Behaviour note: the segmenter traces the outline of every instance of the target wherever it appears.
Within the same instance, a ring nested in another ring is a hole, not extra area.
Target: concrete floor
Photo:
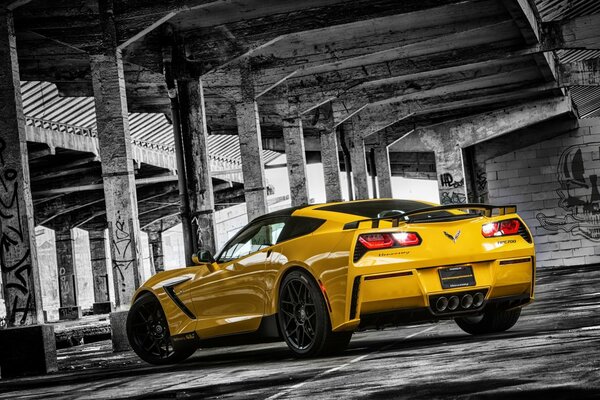
[[[600,266],[589,267],[550,269],[538,273],[537,303],[526,308],[517,325],[508,332],[484,337],[472,337],[463,333],[452,321],[447,322],[356,334],[346,352],[337,357],[299,361],[292,358],[281,343],[202,350],[180,365],[164,367],[153,367],[139,361],[133,353],[111,353],[109,340],[59,351],[60,372],[49,376],[0,381],[0,399],[24,399],[55,398],[74,399],[137,398],[241,398],[264,399],[287,398],[369,398],[376,399],[399,398],[501,398],[520,399],[545,398],[600,399]]]

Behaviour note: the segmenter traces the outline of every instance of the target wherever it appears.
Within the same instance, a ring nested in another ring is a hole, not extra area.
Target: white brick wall
[[[570,209],[559,206],[561,185],[559,181],[559,174],[564,168],[559,169],[559,160],[564,151],[575,144],[580,146],[587,188],[578,186],[570,192],[572,196],[576,194],[583,200],[591,202],[591,182],[588,176],[598,174],[598,183],[600,187],[600,146],[587,144],[600,142],[600,118],[580,120],[580,128],[551,139],[490,160],[486,164],[490,204],[516,204],[520,215],[525,220],[533,234],[539,267],[600,263],[600,222],[586,226],[598,230],[593,234],[575,218],[583,218]],[[566,162],[569,173],[578,169],[577,162],[573,163],[573,157],[568,157]],[[552,218],[554,227],[547,223],[544,227],[538,218]],[[566,193],[563,186],[562,193]]]

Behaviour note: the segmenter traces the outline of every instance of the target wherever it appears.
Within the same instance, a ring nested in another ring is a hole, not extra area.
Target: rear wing
[[[462,210],[466,209],[471,210],[483,211],[483,215],[487,217],[491,217],[494,210],[498,210],[498,215],[502,215],[516,213],[517,209],[516,205],[506,205],[500,206],[476,203],[467,203],[463,204],[454,204],[422,208],[404,213],[376,218],[364,219],[351,222],[345,224],[343,229],[346,230],[353,229],[357,229],[362,222],[372,222],[372,228],[379,228],[379,221],[391,221],[393,227],[398,227],[401,220],[406,223],[410,221],[410,217],[415,215],[438,211],[455,210]]]

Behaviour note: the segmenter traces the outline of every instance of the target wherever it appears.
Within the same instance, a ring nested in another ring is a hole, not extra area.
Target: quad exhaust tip
[[[459,306],[463,309],[478,308],[483,305],[484,299],[484,294],[480,292],[477,292],[472,295],[470,294],[466,294],[461,297],[454,295],[448,298],[444,296],[438,297],[435,303],[435,308],[437,312],[452,311],[458,310]]]
[[[457,309],[460,303],[460,301],[458,297],[456,296],[451,296],[449,300],[448,301],[448,310],[453,311]]]

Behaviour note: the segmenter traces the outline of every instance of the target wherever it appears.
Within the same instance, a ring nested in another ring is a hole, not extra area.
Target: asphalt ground
[[[31,399],[52,398],[75,399],[137,398],[150,399],[177,398],[268,399],[306,398],[315,399],[340,399],[353,398],[376,399],[403,398],[426,399],[448,398],[481,399],[600,399],[600,265],[591,266],[548,269],[538,272],[536,302],[525,308],[517,325],[505,333],[476,337],[464,333],[451,321],[360,333],[356,333],[347,351],[336,357],[301,360],[293,359],[283,343],[277,343],[199,350],[188,360],[178,365],[162,367],[149,366],[138,359],[132,352],[114,353],[110,352],[110,340],[59,350],[60,372],[51,375],[0,381],[0,399]]]

